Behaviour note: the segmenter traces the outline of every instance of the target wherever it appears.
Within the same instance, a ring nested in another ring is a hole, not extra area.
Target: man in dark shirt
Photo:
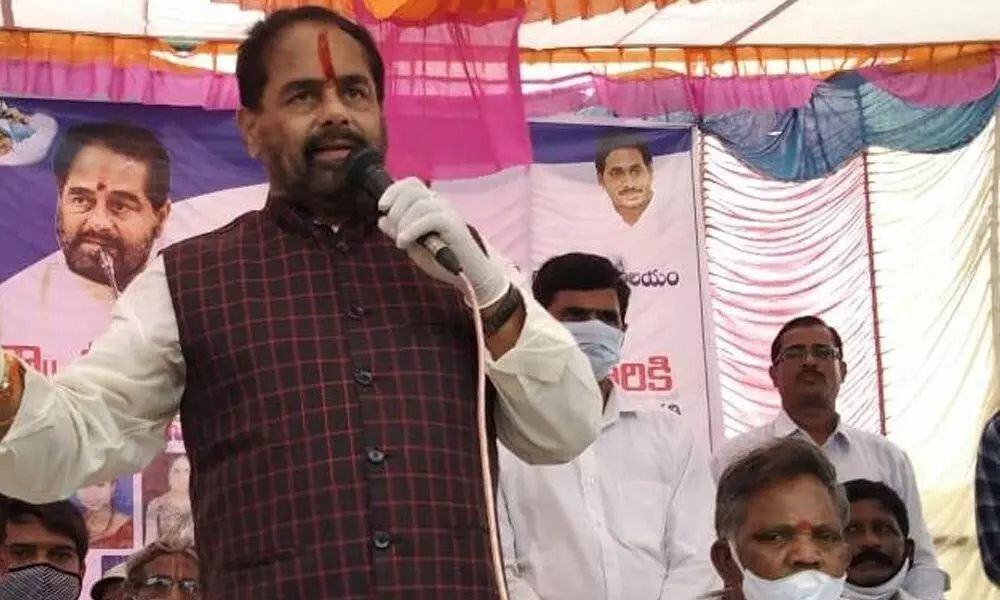
[[[534,463],[566,462],[595,440],[601,421],[601,395],[588,361],[567,330],[513,283],[504,261],[478,240],[459,215],[414,177],[394,183],[378,200],[377,230],[371,205],[346,182],[348,152],[361,144],[385,149],[384,67],[371,36],[360,26],[317,6],[275,13],[253,28],[240,49],[236,67],[242,105],[237,118],[250,154],[265,165],[271,190],[265,209],[245,214],[227,226],[170,247],[130,284],[118,301],[110,330],[81,358],[48,380],[8,355],[0,369],[0,492],[39,501],[68,496],[78,488],[142,469],[165,446],[164,431],[179,409],[192,472],[191,495],[205,597],[214,600],[440,600],[493,600],[503,577],[494,535],[493,480],[497,438],[522,459]],[[417,241],[433,231],[455,252],[465,278],[447,273]],[[491,382],[479,400],[479,375],[485,370]],[[484,352],[477,342],[476,316],[482,318]]]

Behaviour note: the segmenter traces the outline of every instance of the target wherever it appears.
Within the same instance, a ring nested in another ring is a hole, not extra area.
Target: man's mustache
[[[335,127],[329,127],[320,130],[308,137],[304,145],[304,152],[306,156],[311,156],[322,150],[341,147],[355,148],[361,146],[367,145],[367,141],[359,134],[350,129]]]
[[[821,378],[819,379],[824,379],[823,374],[817,369],[810,367],[804,367],[797,376],[797,379],[802,380],[806,379],[811,376]]]
[[[874,563],[883,565],[889,567],[896,567],[895,561],[888,555],[878,550],[871,548],[862,550],[852,558],[850,567],[856,566],[862,563]]]
[[[118,239],[98,234],[88,233],[81,233],[74,237],[70,245],[72,250],[79,250],[82,245],[86,243],[90,243],[98,245],[103,248],[112,251],[115,255],[120,255],[121,251],[121,244]]]

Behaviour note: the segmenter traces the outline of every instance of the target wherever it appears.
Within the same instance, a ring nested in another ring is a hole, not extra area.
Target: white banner
[[[633,128],[585,123],[532,123],[535,163],[529,167],[510,169],[491,176],[471,180],[436,182],[434,188],[451,200],[474,226],[517,266],[526,280],[544,261],[556,255],[576,251],[599,254],[621,263],[633,293],[626,318],[628,326],[622,362],[612,375],[622,388],[649,402],[649,407],[673,410],[686,418],[707,452],[712,439],[722,439],[721,412],[710,321],[701,225],[693,174],[692,132],[687,129],[639,127]]]

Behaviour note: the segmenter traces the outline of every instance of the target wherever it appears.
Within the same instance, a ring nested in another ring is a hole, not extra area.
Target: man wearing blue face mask
[[[4,547],[9,560],[9,570],[6,576],[0,579],[0,600],[76,600],[80,596],[89,542],[89,535],[83,516],[71,502],[65,501],[35,505],[12,499],[7,501],[6,536]]]
[[[631,293],[620,269],[605,257],[574,252],[550,259],[536,273],[532,287],[537,301],[568,328],[589,360],[601,388],[604,405],[604,422],[598,439],[576,459],[562,465],[530,466],[501,448],[498,508],[507,581],[511,600],[690,600],[712,589],[716,582],[708,554],[712,542],[711,519],[714,493],[707,457],[697,452],[691,433],[678,415],[631,397],[607,377],[619,359],[626,325],[626,314]]]
[[[718,538],[711,550],[712,560],[725,585],[724,597],[728,600],[840,600],[844,591],[849,551],[843,532],[848,520],[850,507],[843,489],[838,483],[835,467],[813,443],[792,437],[781,439],[743,455],[729,466],[720,477],[715,511],[715,525]]]

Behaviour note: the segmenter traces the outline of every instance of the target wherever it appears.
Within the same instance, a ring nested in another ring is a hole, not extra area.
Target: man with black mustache
[[[858,478],[843,484],[850,504],[850,519],[844,533],[851,553],[851,561],[848,569],[844,597],[853,600],[914,600],[913,596],[901,588],[912,564],[914,551],[914,541],[909,538],[910,528],[906,507],[897,493],[885,484]]]
[[[53,163],[59,193],[56,218],[57,237],[69,270],[90,281],[116,290],[123,290],[147,263],[154,243],[161,235],[164,223],[169,214],[170,166],[167,149],[150,130],[127,123],[86,123],[69,129],[57,149]]]
[[[112,324],[86,354],[52,378],[45,378],[11,353],[0,358],[0,493],[43,501],[144,468],[166,445],[164,430],[179,411],[191,470],[191,495],[204,598],[213,600],[495,600],[504,583],[502,562],[489,529],[495,517],[492,492],[498,441],[528,463],[564,463],[594,442],[602,423],[601,394],[589,361],[567,329],[516,284],[504,261],[466,223],[450,204],[415,178],[401,179],[374,200],[347,182],[349,153],[358,141],[385,151],[387,68],[368,30],[327,8],[307,6],[274,12],[253,27],[238,50],[236,69],[241,105],[236,118],[250,156],[264,164],[270,189],[266,205],[206,234],[184,240],[164,250],[129,286],[116,304]],[[440,266],[418,240],[432,232],[451,248],[464,274],[460,279]]]
[[[912,464],[904,451],[884,437],[860,430],[843,423],[836,409],[836,399],[847,370],[841,337],[837,331],[816,316],[801,316],[784,324],[772,342],[770,376],[781,397],[781,412],[770,422],[732,439],[716,453],[712,461],[713,474],[717,479],[725,468],[741,455],[774,439],[795,436],[811,441],[820,447],[835,466],[840,481],[863,479],[884,482],[902,498],[911,524],[915,548],[912,568],[907,572],[903,586],[910,594],[925,600],[939,600],[948,586],[948,575],[938,568],[936,554],[923,515],[919,492]]]
[[[47,370],[54,372],[82,353],[108,326],[114,300],[146,266],[170,212],[170,163],[167,149],[152,131],[130,123],[92,122],[71,126],[60,140],[52,162],[56,190],[55,233],[60,251],[4,283],[0,297],[0,341],[4,346],[38,347],[50,366]]]

